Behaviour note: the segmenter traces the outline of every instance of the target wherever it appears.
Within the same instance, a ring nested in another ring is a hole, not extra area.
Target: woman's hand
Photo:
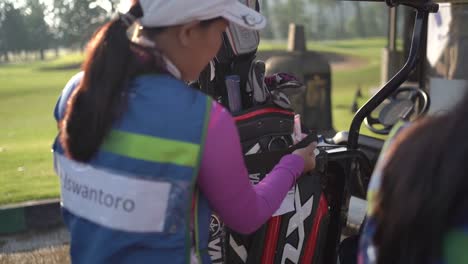
[[[315,152],[314,152],[317,146],[317,142],[312,142],[311,144],[304,148],[295,150],[293,154],[300,156],[304,159],[304,173],[307,173],[315,169],[316,163],[315,156]]]

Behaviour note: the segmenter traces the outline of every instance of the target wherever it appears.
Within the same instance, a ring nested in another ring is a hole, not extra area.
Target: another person
[[[71,258],[73,263],[210,263],[207,248],[209,218],[212,210],[216,212],[227,226],[238,232],[246,234],[253,232],[270,218],[295,182],[304,173],[315,167],[314,144],[284,157],[268,176],[256,186],[251,185],[244,162],[236,126],[229,112],[208,97],[186,85],[188,81],[196,79],[201,71],[216,54],[221,44],[221,35],[229,21],[251,29],[261,29],[266,22],[264,17],[235,0],[133,0],[130,12],[100,28],[89,43],[82,72],[71,79],[65,88],[56,106],[55,115],[59,125],[59,134],[54,145],[54,155],[56,170],[61,179],[61,195],[64,221],[71,233]],[[137,33],[130,42],[126,32],[135,23],[139,24]]]
[[[468,263],[468,164],[466,160],[468,156],[468,123],[465,119],[468,115],[468,95],[453,113],[443,116],[426,118],[402,129],[381,158],[372,177],[368,196],[369,206],[368,219],[361,240],[358,262],[362,264],[435,263],[442,264]]]

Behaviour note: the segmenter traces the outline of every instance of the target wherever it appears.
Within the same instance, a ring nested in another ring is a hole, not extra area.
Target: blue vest
[[[212,101],[198,91],[192,89],[182,82],[167,75],[147,75],[136,78],[130,85],[128,92],[128,103],[123,117],[114,124],[113,128],[93,160],[85,165],[66,158],[63,154],[63,150],[57,140],[54,144],[55,169],[61,180],[61,197],[64,220],[71,234],[71,258],[73,263],[190,263],[195,258],[201,263],[211,263],[207,250],[209,220],[211,212],[206,198],[197,191],[196,183]],[[65,88],[55,110],[56,119],[60,120],[64,115],[66,103],[70,95],[81,79],[83,74],[79,74],[70,81]]]

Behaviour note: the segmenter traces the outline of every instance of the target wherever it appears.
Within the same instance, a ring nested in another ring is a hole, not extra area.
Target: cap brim
[[[263,29],[266,25],[266,19],[263,15],[247,6],[238,1],[233,1],[233,3],[229,5],[225,6],[224,12],[223,12],[222,16],[229,21],[238,25],[245,28],[255,30],[259,30]]]

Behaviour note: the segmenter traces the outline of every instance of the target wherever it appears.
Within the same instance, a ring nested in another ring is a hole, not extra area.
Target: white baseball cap
[[[237,0],[139,0],[144,15],[140,19],[140,24],[145,27],[160,27],[178,25],[195,21],[201,21],[221,17],[244,28],[255,30],[260,30],[266,26],[266,18],[262,15]]]

